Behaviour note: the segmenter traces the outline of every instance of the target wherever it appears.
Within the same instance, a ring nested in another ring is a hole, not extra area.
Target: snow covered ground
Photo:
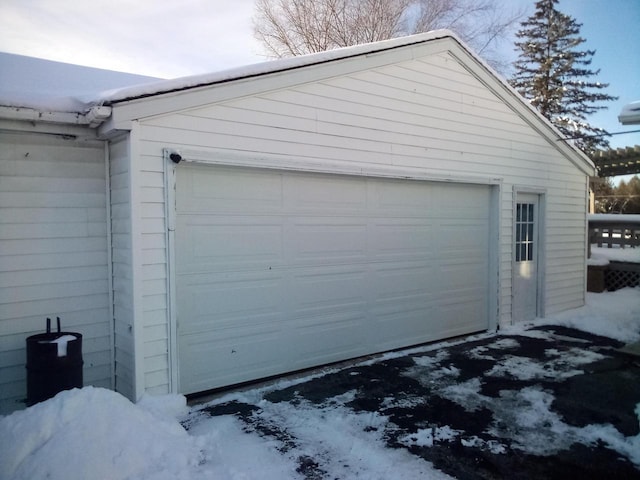
[[[599,247],[592,245],[591,256],[587,261],[588,265],[599,266],[603,266],[607,265],[612,261],[623,262],[640,263],[640,248],[626,248],[622,249],[618,247],[615,248]]]
[[[586,293],[586,306],[541,319],[536,320],[535,325],[561,325],[612,338],[627,343],[640,341],[640,287],[619,290],[614,292],[598,293]],[[525,324],[520,326],[509,327],[501,333],[516,333],[534,324]]]
[[[213,401],[214,405],[236,404],[260,409],[260,420],[251,427],[233,415],[208,416],[202,407],[188,408],[183,396],[145,397],[136,405],[115,392],[91,387],[63,392],[51,400],[0,418],[0,479],[110,479],[166,480],[171,479],[304,479],[301,464],[313,471],[320,456],[324,459],[321,478],[412,479],[451,478],[420,457],[409,453],[411,449],[430,449],[434,444],[459,440],[463,447],[479,448],[497,455],[512,447],[537,455],[546,455],[572,441],[587,445],[599,442],[640,467],[640,435],[626,436],[609,424],[597,424],[580,427],[568,425],[550,408],[553,398],[549,391],[533,386],[499,396],[497,406],[489,406],[490,398],[481,393],[478,378],[458,382],[459,369],[449,363],[439,344],[410,350],[419,354],[405,373],[444,391],[450,401],[462,405],[467,413],[492,407],[500,417],[493,427],[510,440],[510,446],[444,425],[420,428],[410,434],[397,432],[396,444],[407,448],[389,448],[382,434],[393,430],[389,417],[376,411],[356,410],[345,407],[356,398],[352,390],[318,404],[304,399],[293,401],[266,401],[268,394],[306,383],[310,378],[337,373],[338,369],[326,369],[303,378],[280,380],[273,385],[232,393]],[[640,340],[640,288],[587,295],[587,306],[535,323],[564,325],[627,342]],[[511,376],[523,381],[553,378],[553,382],[579,374],[582,366],[603,356],[596,351],[575,350],[575,355],[560,357],[561,352],[547,349],[543,365],[514,356],[487,372],[494,377]],[[514,338],[485,334],[458,343],[494,339],[485,346],[466,349],[466,354],[485,362],[494,351],[518,348]],[[418,397],[379,399],[385,410],[423,401]],[[500,334],[542,336],[547,333],[520,326],[508,329]],[[387,354],[361,364],[402,359],[406,351]],[[549,426],[553,436],[540,435],[541,425]],[[640,422],[640,402],[634,410]]]

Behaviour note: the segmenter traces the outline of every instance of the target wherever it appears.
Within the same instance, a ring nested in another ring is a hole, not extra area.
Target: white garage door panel
[[[364,355],[366,351],[366,339],[362,334],[366,319],[362,312],[345,312],[337,315],[325,317],[321,319],[309,319],[292,324],[292,329],[289,335],[289,347],[292,351],[293,357],[288,370],[296,370],[348,358]]]
[[[321,269],[315,268],[308,274],[294,275],[291,288],[287,293],[291,298],[296,316],[301,317],[346,309],[361,311],[366,307],[366,273],[363,269],[339,268],[334,267]]]
[[[295,270],[292,274],[291,288],[287,292],[287,301],[290,306],[287,324],[287,335],[288,348],[292,350],[291,363],[298,369],[360,355],[365,350],[361,336],[366,320],[366,272],[362,265],[350,266],[313,267]]]
[[[424,288],[430,282],[433,275],[434,269],[433,265],[427,261],[422,260],[419,262],[394,262],[393,266],[384,263],[371,265],[371,276],[369,288],[373,291],[372,296],[375,302],[390,301],[394,303],[398,303],[395,308],[399,307],[403,304],[395,301],[396,299],[412,297],[418,295],[430,294],[430,290]]]
[[[362,262],[366,261],[366,250],[367,228],[366,223],[357,224],[348,219],[325,219],[309,220],[294,218],[291,238],[295,239],[291,253],[291,259],[295,264],[322,263]]]
[[[218,325],[224,325],[225,323],[246,324],[252,319],[270,315],[281,314],[281,300],[284,290],[282,279],[272,278],[267,278],[251,275],[226,275],[216,280],[196,276],[188,281],[184,281],[185,289],[179,292],[190,302],[191,319],[182,328],[183,333],[199,333],[210,328],[211,317],[216,314]],[[252,302],[247,302],[246,298],[251,298]]]
[[[177,264],[178,272],[210,271],[214,266],[221,268],[225,266],[235,269],[240,265],[244,265],[249,268],[259,265],[282,263],[282,240],[284,236],[281,225],[265,224],[250,224],[256,220],[249,218],[244,218],[235,222],[230,219],[223,219],[225,222],[211,223],[211,219],[205,218],[181,218],[176,227],[177,242],[185,247],[181,258],[181,262]],[[217,239],[215,249],[211,248],[211,238]]]
[[[190,370],[188,378],[193,391],[201,391],[210,387],[212,375],[222,385],[246,381],[270,375],[273,369],[282,369],[288,366],[272,357],[274,346],[278,346],[280,334],[277,332],[257,331],[253,334],[240,337],[232,337],[223,342],[219,339],[225,332],[213,332],[209,335],[202,335],[200,341],[195,341],[182,346],[183,351],[180,355],[180,361],[189,364]],[[231,338],[234,346],[233,350],[228,348]]]
[[[486,329],[488,324],[489,187],[479,186],[205,166],[182,165],[177,169],[175,237],[179,380],[181,393],[191,393],[413,344]]]
[[[206,169],[199,169],[198,175],[192,175],[179,179],[182,183],[181,188],[189,192],[189,195],[181,196],[182,208],[190,212],[207,212],[217,211],[229,213],[252,211],[250,212],[277,211],[282,208],[282,178],[263,171],[219,169]]]
[[[375,193],[373,197],[373,207],[378,211],[387,214],[402,214],[402,216],[412,216],[423,217],[423,212],[432,206],[436,192],[436,188],[432,184],[429,189],[419,182],[401,182],[391,181],[389,182],[379,181],[374,183]]]
[[[288,205],[300,211],[318,210],[326,214],[335,212],[343,214],[352,214],[356,212],[365,212],[367,204],[367,182],[365,178],[349,177],[334,177],[331,182],[327,182],[327,177],[323,175],[316,176],[299,176],[286,178],[289,193],[286,197]]]
[[[434,224],[426,221],[419,222],[414,219],[401,219],[396,221],[388,221],[374,220],[369,240],[370,250],[375,259],[381,261],[423,260],[428,256],[434,255],[434,246],[432,234],[434,229]]]

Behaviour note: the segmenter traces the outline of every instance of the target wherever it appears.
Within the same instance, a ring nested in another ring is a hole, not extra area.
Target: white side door
[[[513,302],[512,309],[512,317],[514,322],[527,321],[533,320],[538,314],[538,278],[540,201],[538,194],[517,194],[514,223],[515,227],[514,238]]]

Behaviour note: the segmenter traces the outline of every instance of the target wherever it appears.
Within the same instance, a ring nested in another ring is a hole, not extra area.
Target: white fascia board
[[[41,111],[36,109],[20,107],[12,107],[0,106],[0,118],[11,120],[19,120],[33,122],[41,122],[56,123],[76,125],[87,124],[83,120],[83,115],[79,113],[71,112]]]
[[[87,113],[52,111],[40,110],[31,108],[19,107],[0,106],[0,119],[24,121],[35,123],[49,123],[73,125],[85,125],[94,128],[107,119],[111,114],[111,107],[105,106],[93,106]]]
[[[21,120],[11,120],[0,118],[0,131],[41,134],[59,136],[67,138],[74,138],[79,141],[94,142],[98,142],[102,139],[98,139],[96,130],[90,128],[86,125],[64,124],[56,123],[36,122]]]

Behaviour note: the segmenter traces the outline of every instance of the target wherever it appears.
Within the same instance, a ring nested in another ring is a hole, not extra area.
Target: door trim
[[[178,333],[176,311],[175,247],[176,190],[176,164],[170,158],[171,150],[163,149],[165,205],[165,221],[167,262],[166,271],[167,308],[169,344],[168,354],[169,362],[169,392],[175,394],[179,393],[178,342]]]
[[[283,171],[291,171],[307,173],[322,173],[326,174],[400,179],[485,185],[501,185],[503,181],[502,177],[465,174],[461,172],[454,172],[445,174],[429,172],[421,168],[392,165],[372,164],[363,165],[340,162],[308,162],[272,154],[256,154],[232,152],[224,150],[209,149],[205,150],[177,149],[164,148],[164,155],[167,160],[172,153],[177,159],[176,163],[185,164],[191,163],[198,164],[231,166]]]
[[[538,199],[538,215],[537,242],[538,244],[536,269],[537,273],[537,282],[536,317],[545,318],[546,292],[545,288],[546,282],[546,202],[547,189],[524,186],[514,186],[512,198],[512,212],[511,219],[512,227],[511,248],[512,252],[511,265],[511,324],[513,325],[516,321],[513,316],[513,308],[515,300],[514,289],[514,281],[516,266],[516,254],[514,246],[516,235],[516,212],[518,200],[518,195],[523,194],[537,195]]]

